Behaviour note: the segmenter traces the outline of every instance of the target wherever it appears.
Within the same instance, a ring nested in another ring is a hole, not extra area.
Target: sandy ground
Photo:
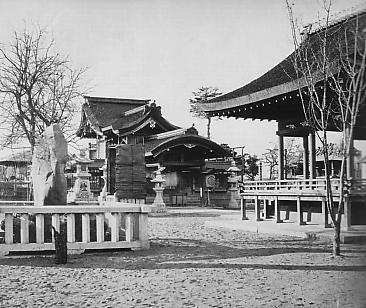
[[[205,213],[183,213],[165,217],[153,217],[149,219],[149,232],[151,240],[151,249],[147,251],[126,251],[103,253],[93,253],[70,257],[68,265],[55,265],[53,256],[9,257],[0,260],[0,307],[343,307],[366,307],[366,245],[343,245],[342,257],[334,258],[330,254],[331,247],[329,243],[319,240],[311,242],[304,239],[282,235],[272,235],[210,227],[205,226],[206,221],[220,219],[220,211],[212,211]]]

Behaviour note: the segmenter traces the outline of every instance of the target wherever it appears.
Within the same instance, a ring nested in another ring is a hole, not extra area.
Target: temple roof
[[[133,109],[126,112],[121,116],[110,124],[102,129],[103,132],[110,130],[119,135],[124,136],[132,134],[138,131],[148,125],[152,130],[161,131],[170,131],[175,130],[180,128],[172,124],[163,117],[161,113],[161,107],[156,105],[155,103],[151,103],[150,105],[146,105]],[[159,129],[156,129],[158,125]]]
[[[212,99],[205,104],[202,104],[204,110],[211,115],[220,115],[250,118],[258,118],[249,113],[249,115],[234,113],[223,113],[222,111],[245,106],[252,104],[261,103],[265,101],[272,100],[280,96],[296,92],[300,87],[306,87],[305,79],[299,78],[294,66],[296,60],[296,56],[294,52],[270,70],[258,78],[240,88]],[[341,36],[344,35],[344,29],[355,24],[355,16],[358,15],[359,29],[364,29],[366,26],[366,12],[364,7],[362,10],[354,14],[350,14],[336,21],[331,22],[330,27],[327,28],[331,47],[333,42],[335,46]],[[306,39],[307,43],[311,45],[312,50],[316,50],[320,45],[321,37],[320,33],[324,31],[323,27],[309,33]],[[334,66],[330,67],[330,73],[336,73],[340,69],[334,62]],[[331,48],[329,56],[332,58],[335,49]],[[272,110],[269,110],[268,115],[272,115]],[[321,81],[321,76],[319,75],[317,81]],[[352,36],[347,39],[351,40]],[[286,112],[286,109],[281,110]]]
[[[231,155],[228,151],[221,146],[214,142],[204,137],[198,135],[197,130],[193,127],[187,129],[180,129],[173,131],[167,133],[159,134],[146,138],[145,145],[145,151],[147,156],[151,156],[156,157],[163,153],[164,151],[168,151],[176,149],[179,151],[183,148],[188,151],[190,149],[199,148],[204,156],[204,158],[208,158],[227,157]]]
[[[82,118],[76,134],[81,137],[93,138],[97,135],[103,135],[104,131],[112,130],[116,134],[125,132],[127,134],[135,128],[142,124],[142,122],[150,117],[154,117],[165,130],[171,130],[179,128],[171,124],[162,117],[160,110],[154,103],[150,104],[150,100],[125,99],[115,98],[95,97],[85,96],[85,102],[82,107]]]

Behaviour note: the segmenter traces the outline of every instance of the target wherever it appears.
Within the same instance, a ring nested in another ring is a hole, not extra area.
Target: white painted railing
[[[250,193],[254,191],[269,191],[274,193],[275,195],[276,191],[281,192],[287,192],[296,194],[298,192],[312,192],[317,193],[326,191],[326,180],[322,178],[322,179],[280,180],[273,180],[251,181],[246,181],[240,184],[240,188],[241,192],[246,193],[244,192]],[[364,192],[366,195],[366,179],[351,180],[351,192]],[[331,179],[331,188],[334,193],[338,193],[340,189],[340,179]]]
[[[326,191],[326,183],[325,179],[304,179],[299,180],[278,180],[248,181],[241,183],[241,191],[251,191],[255,190],[260,191],[276,190],[285,191],[291,191],[295,192],[300,191]],[[333,192],[339,191],[340,183],[339,179],[331,179],[331,185]]]
[[[143,249],[149,248],[149,244],[147,231],[148,217],[151,207],[147,205],[133,205],[126,203],[117,202],[112,205],[76,206],[44,206],[40,207],[34,206],[0,205],[0,217],[4,217],[4,242],[0,244],[0,254],[5,255],[13,251],[43,251],[55,249],[53,235],[51,238],[51,225],[59,232],[61,225],[66,225],[67,233],[67,245],[69,253],[80,253],[88,249],[111,249],[120,248]]]

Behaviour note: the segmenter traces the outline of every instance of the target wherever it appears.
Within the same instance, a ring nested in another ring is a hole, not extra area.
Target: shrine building
[[[85,102],[82,107],[82,115],[80,125],[77,131],[78,137],[90,139],[89,148],[89,158],[93,160],[89,167],[91,175],[91,187],[94,187],[94,193],[98,194],[102,188],[94,183],[100,183],[104,171],[107,193],[112,196],[116,191],[116,171],[118,167],[116,163],[116,148],[120,145],[140,145],[144,152],[145,166],[146,188],[148,201],[152,201],[154,194],[150,180],[154,178],[154,172],[159,168],[165,168],[163,173],[165,181],[164,201],[169,205],[201,204],[202,193],[206,188],[205,179],[208,174],[214,174],[216,178],[216,190],[226,193],[227,175],[220,168],[212,169],[210,164],[205,162],[209,159],[218,159],[224,161],[231,155],[227,149],[204,137],[200,136],[194,127],[186,129],[173,125],[162,116],[161,107],[148,100],[127,99],[85,96]]]
[[[214,98],[202,106],[208,116],[241,119],[264,120],[275,121],[279,124],[277,130],[279,154],[279,165],[278,180],[272,181],[244,182],[241,196],[244,200],[254,199],[257,220],[261,220],[260,205],[262,201],[263,216],[268,216],[268,207],[273,211],[277,222],[283,221],[282,216],[286,211],[286,218],[293,214],[300,225],[310,222],[320,215],[323,224],[328,227],[328,215],[325,203],[326,198],[324,177],[316,177],[316,132],[306,125],[303,105],[299,91],[306,93],[307,84],[305,79],[299,75],[294,66],[297,60],[295,51],[284,60],[263,75],[249,83],[233,91]],[[363,104],[356,123],[351,143],[351,152],[347,160],[347,179],[352,180],[351,202],[344,212],[343,226],[348,228],[352,225],[366,224],[366,177],[359,172],[355,172],[354,151],[353,140],[366,140],[366,109]],[[365,33],[366,23],[366,10],[363,9],[333,21],[328,28],[319,28],[308,31],[303,38],[313,48],[319,47],[322,33],[327,30],[329,41],[335,44],[349,27],[358,27],[358,31]],[[290,180],[285,179],[284,142],[285,137],[301,137],[304,151],[302,179]],[[333,61],[332,72],[336,78],[343,78],[339,62]],[[333,195],[337,198],[339,182],[335,177],[332,181]],[[327,131],[338,131],[333,121],[329,121]],[[324,81],[315,73],[320,91]],[[348,39],[352,42],[355,36],[349,35]],[[333,93],[330,89],[327,93]]]

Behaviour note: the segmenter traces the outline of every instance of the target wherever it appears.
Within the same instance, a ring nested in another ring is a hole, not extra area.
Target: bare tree
[[[360,112],[361,104],[365,102],[366,94],[365,87],[366,41],[365,32],[359,24],[359,14],[340,23],[334,23],[330,20],[332,4],[330,0],[323,0],[323,19],[319,19],[319,29],[313,30],[308,26],[301,41],[293,12],[292,5],[286,0],[292,30],[295,49],[293,62],[299,84],[299,92],[305,117],[305,126],[316,132],[321,142],[325,168],[326,188],[326,201],[334,230],[333,255],[340,255],[340,243],[341,219],[348,199],[351,176],[353,166],[349,165],[348,172],[346,172],[346,163],[351,157],[353,150],[353,139],[354,131]],[[329,129],[336,130],[342,133],[342,154],[340,178],[340,188],[339,203],[335,202],[330,180],[329,149],[328,133]]]
[[[201,103],[205,103],[209,100],[213,98],[222,94],[216,87],[208,87],[202,86],[196,92],[192,92],[194,96],[190,101],[190,112],[196,117],[209,120],[208,121],[207,126],[207,138],[210,139],[210,137],[211,117],[206,113],[202,110]]]
[[[276,169],[278,165],[278,149],[275,145],[275,147],[267,149],[265,153],[263,155],[264,160],[264,164],[268,166],[269,168],[269,179],[273,180],[275,177]]]
[[[49,39],[46,29],[38,29],[30,31],[25,28],[23,31],[15,31],[11,42],[7,45],[0,45],[0,107],[1,133],[2,139],[0,144],[4,147],[8,147],[24,140],[28,141],[33,153],[36,137],[43,133],[44,129],[52,123],[59,123],[66,135],[75,129],[72,126],[74,114],[79,110],[77,99],[83,94],[81,90],[81,78],[86,69],[72,69],[69,57],[62,56],[54,50],[54,39]]]
[[[284,157],[286,176],[289,171],[293,165],[297,165],[302,161],[303,151],[301,147],[297,142],[295,138],[291,138],[286,141],[285,146],[285,153]],[[269,179],[275,179],[275,174],[278,167],[278,153],[279,149],[276,145],[271,148],[268,148],[263,155],[264,160],[264,164],[269,167]]]

